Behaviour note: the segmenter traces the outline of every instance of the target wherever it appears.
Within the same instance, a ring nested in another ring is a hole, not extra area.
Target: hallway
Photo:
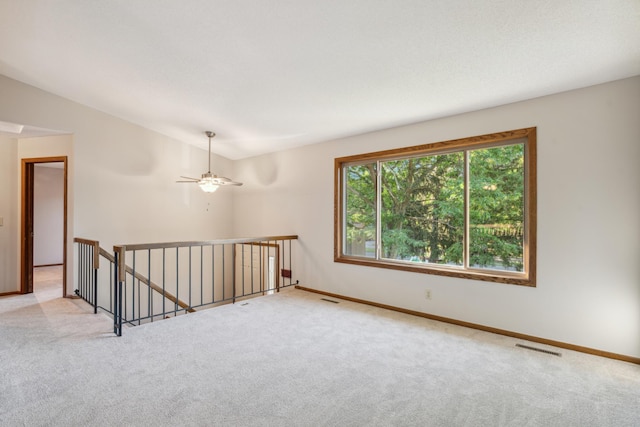
[[[33,273],[33,283],[34,293],[38,301],[42,302],[57,298],[59,298],[62,294],[62,285],[63,265],[55,265],[57,266],[35,267]]]
[[[11,295],[0,298],[0,320],[2,332],[2,340],[0,344],[0,352],[10,350],[12,346],[24,347],[34,344],[39,340],[31,340],[30,337],[39,337],[50,336],[51,340],[70,338],[76,339],[96,336],[102,334],[112,334],[112,320],[107,316],[103,314],[94,315],[90,305],[80,299],[62,298],[62,266],[52,266],[34,268],[34,290],[33,294]],[[78,318],[83,315],[83,319]]]

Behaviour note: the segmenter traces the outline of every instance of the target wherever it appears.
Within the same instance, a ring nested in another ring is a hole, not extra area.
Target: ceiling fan
[[[209,156],[208,171],[202,174],[200,179],[183,176],[180,177],[187,180],[175,181],[178,183],[197,183],[204,192],[211,193],[216,191],[221,186],[226,186],[230,185],[237,186],[242,186],[241,182],[235,182],[228,178],[224,177],[220,177],[211,173],[211,140],[216,134],[210,130],[205,132],[209,139]]]

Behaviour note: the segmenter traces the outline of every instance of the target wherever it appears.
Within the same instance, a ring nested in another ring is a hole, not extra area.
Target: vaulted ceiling
[[[492,0],[234,0],[0,0],[0,73],[26,83],[143,126],[179,140],[206,148],[205,129],[217,132],[213,152],[234,159],[504,104],[640,74],[640,0],[542,0],[520,1]]]

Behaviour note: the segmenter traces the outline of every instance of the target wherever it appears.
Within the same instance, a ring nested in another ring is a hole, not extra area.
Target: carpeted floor
[[[172,425],[295,426],[640,426],[640,366],[559,349],[562,358],[515,347],[518,340],[343,301],[337,304],[321,300],[323,296],[294,290],[124,330],[122,338],[113,337],[111,320],[104,314],[93,315],[84,301],[60,298],[61,289],[54,279],[39,281],[34,294],[0,298],[0,426]]]

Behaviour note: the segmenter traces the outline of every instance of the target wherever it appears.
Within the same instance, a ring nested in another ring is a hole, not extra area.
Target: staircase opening
[[[123,326],[132,326],[185,314],[202,309],[277,292],[282,288],[298,284],[292,280],[293,243],[298,236],[277,236],[270,237],[189,242],[176,242],[114,246],[113,254],[101,247],[97,241],[80,238],[73,239],[77,248],[76,263],[78,267],[76,294],[92,305],[95,313],[100,310],[112,313],[114,320],[114,333],[121,335]]]

